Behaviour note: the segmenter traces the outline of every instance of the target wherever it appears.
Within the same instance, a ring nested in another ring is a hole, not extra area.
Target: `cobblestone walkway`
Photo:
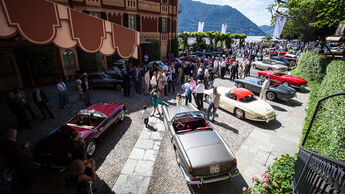
[[[145,127],[142,131],[129,157],[122,170],[120,175],[117,180],[112,190],[116,193],[120,194],[125,193],[146,193],[154,167],[154,163],[156,159],[158,153],[165,128],[162,121],[162,117],[150,117],[149,122],[150,127],[148,128]]]

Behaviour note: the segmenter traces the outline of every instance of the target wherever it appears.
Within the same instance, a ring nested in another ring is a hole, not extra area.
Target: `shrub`
[[[270,166],[268,166],[265,172],[261,178],[255,177],[252,178],[254,186],[247,189],[245,186],[243,189],[244,193],[248,194],[255,193],[291,193],[292,189],[291,182],[294,175],[294,170],[295,166],[296,158],[288,154],[280,156],[282,157],[278,158],[274,158],[275,162]]]
[[[323,101],[316,116],[308,138],[304,147],[310,150],[315,149],[321,154],[329,156],[339,160],[345,161],[345,108],[345,96],[337,96]],[[306,132],[316,105],[320,98],[333,94],[343,92],[345,91],[345,62],[341,61],[333,61],[328,65],[326,74],[321,84],[314,83],[312,86],[308,107],[307,116],[303,131],[303,135]]]
[[[79,61],[80,69],[81,72],[87,72],[96,71],[98,68],[97,58],[96,53],[87,53],[82,50],[79,48],[77,48],[78,57]]]
[[[146,44],[142,45],[144,46],[144,54],[147,54],[149,56],[149,60],[151,61],[156,60],[160,60],[160,41],[158,40],[153,39],[149,39],[150,44]]]
[[[312,81],[321,82],[325,74],[325,69],[329,61],[324,57],[318,54],[314,51],[307,51],[302,53],[300,59],[298,60],[298,64],[295,70],[292,71],[292,74],[302,77],[308,80],[308,82]]]

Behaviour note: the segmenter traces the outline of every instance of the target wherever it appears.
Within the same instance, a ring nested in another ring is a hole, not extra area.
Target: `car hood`
[[[305,83],[308,81],[304,79],[303,78],[290,75],[285,75],[283,76],[282,77],[282,78],[295,81],[295,82],[300,83]]]
[[[263,116],[267,116],[272,114],[272,111],[274,114],[274,109],[266,102],[265,101],[260,99],[256,99],[256,100],[250,102],[244,103],[242,103],[244,109],[251,113],[256,114]],[[240,105],[239,108],[241,108]]]
[[[275,89],[277,89],[281,92],[285,94],[291,94],[296,92],[296,90],[288,86],[280,85],[280,86]]]
[[[186,152],[186,154],[192,166],[193,170],[193,176],[200,175],[198,176],[206,175],[210,175],[210,165],[215,165],[220,164],[220,172],[223,172],[229,170],[234,166],[233,162],[234,158],[231,153],[227,150],[226,146],[215,131],[211,131],[207,130],[208,131],[198,131],[182,134],[179,135],[180,140]]]

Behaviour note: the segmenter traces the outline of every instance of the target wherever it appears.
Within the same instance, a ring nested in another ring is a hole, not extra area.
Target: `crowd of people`
[[[211,56],[194,56],[191,60],[180,63],[174,62],[160,66],[157,62],[150,66],[147,59],[144,64],[140,66],[136,66],[128,63],[121,71],[122,75],[124,96],[127,97],[131,95],[131,84],[137,94],[150,95],[152,99],[153,111],[151,114],[147,109],[147,105],[143,107],[142,119],[148,128],[149,118],[156,114],[160,115],[160,111],[158,107],[159,103],[163,101],[166,96],[176,96],[176,105],[187,105],[193,101],[199,110],[205,111],[209,120],[214,121],[216,111],[219,106],[220,95],[214,85],[214,81],[217,77],[220,79],[225,79],[225,75],[229,75],[230,81],[250,76],[250,71],[253,61],[258,60],[263,60],[266,53],[263,47],[258,44],[247,44],[243,47],[237,47],[224,51],[223,54],[218,54]],[[30,145],[28,142],[20,143],[16,141],[17,130],[13,129],[3,130],[1,137],[0,146],[1,152],[0,157],[1,169],[3,173],[1,180],[1,191],[11,193],[23,188],[29,179],[32,168],[32,164],[27,154],[27,151]],[[70,158],[69,169],[70,181],[76,186],[79,193],[92,193],[91,181],[96,180],[95,165],[95,161],[86,157],[84,143],[78,131],[73,130],[68,133],[69,140],[68,145],[68,153]],[[25,94],[21,89],[16,87],[7,94],[7,103],[12,113],[16,116],[18,123],[18,129],[32,128],[31,121],[39,118],[27,101]],[[45,92],[35,85],[32,92],[32,98],[34,103],[45,119],[54,117],[49,100]],[[77,78],[75,82],[80,96],[80,100],[84,100],[86,106],[91,105],[90,94],[92,86],[88,79],[88,75],[85,73]],[[56,86],[59,102],[59,107],[62,109],[69,105],[69,94],[67,86],[60,78]],[[265,100],[270,83],[269,77],[264,77],[260,97]],[[281,43],[276,46],[282,49],[292,49],[296,53],[300,51],[302,45],[285,45]],[[209,104],[207,108],[204,107],[204,91],[208,89],[212,89],[212,94],[208,100]],[[27,117],[27,111],[31,117],[31,120]],[[19,184],[22,187],[15,187]]]

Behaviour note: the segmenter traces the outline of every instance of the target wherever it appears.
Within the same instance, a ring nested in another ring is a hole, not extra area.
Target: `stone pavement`
[[[149,128],[144,128],[141,133],[136,143],[115,184],[112,190],[113,191],[118,194],[127,193],[146,193],[154,167],[154,163],[156,159],[158,153],[165,128],[163,122],[159,119],[163,117],[150,117],[149,122]]]
[[[297,112],[291,113],[287,111],[282,111],[277,115],[277,119],[281,121],[284,119],[289,122],[282,122],[282,126],[277,130],[270,130],[258,128],[255,128],[247,138],[235,155],[237,156],[239,171],[250,187],[252,184],[252,177],[256,176],[259,177],[264,173],[267,166],[272,164],[275,161],[272,159],[279,157],[283,154],[288,153],[292,155],[298,152],[299,140],[301,138],[305,115],[305,109],[309,95],[298,93],[301,98],[302,106],[293,108],[297,110]]]

